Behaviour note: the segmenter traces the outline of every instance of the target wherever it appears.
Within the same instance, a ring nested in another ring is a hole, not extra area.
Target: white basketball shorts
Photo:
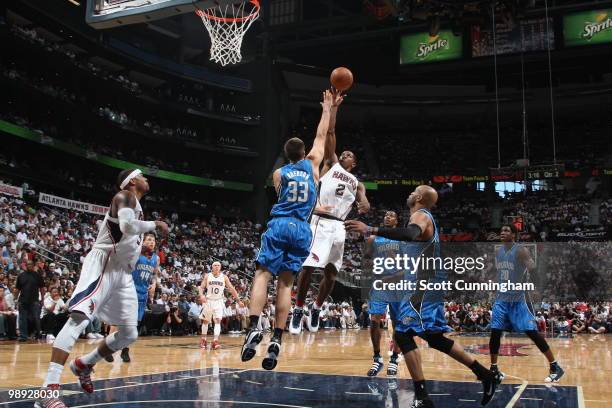
[[[346,233],[343,221],[322,218],[314,215],[311,221],[311,228],[313,237],[310,253],[303,266],[322,268],[329,264],[333,264],[338,272],[342,265]]]

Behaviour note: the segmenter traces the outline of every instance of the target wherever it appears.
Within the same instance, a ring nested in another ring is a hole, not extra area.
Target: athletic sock
[[[393,352],[391,357],[391,361],[395,361],[394,362],[396,361],[398,357],[398,353],[394,352]]]
[[[89,353],[84,355],[80,359],[84,364],[89,365],[93,365],[103,358],[99,353],[97,347]]]
[[[260,316],[256,315],[250,315],[249,320],[250,318],[250,328],[252,329],[256,329],[259,323]]]
[[[479,380],[483,380],[489,378],[491,374],[491,371],[486,369],[485,367],[480,364],[476,359],[469,367]]]
[[[428,394],[425,385],[425,380],[420,380],[422,381],[413,381],[416,399],[421,400],[422,400],[428,397]]]
[[[382,355],[381,357],[380,352],[375,352],[373,356],[373,360],[374,359],[378,361],[382,361]]]
[[[43,388],[51,384],[60,384],[60,380],[61,376],[64,366],[58,363],[50,362],[45,382],[44,381]]]
[[[556,360],[554,361],[551,363],[550,362],[550,366],[551,370],[553,370],[557,368],[558,366],[558,364]]]
[[[275,328],[274,330],[273,339],[276,339],[279,343],[282,339],[283,331],[283,329],[279,328]]]

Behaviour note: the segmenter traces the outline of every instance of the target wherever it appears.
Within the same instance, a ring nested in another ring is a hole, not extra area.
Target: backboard
[[[124,25],[147,22],[170,17],[176,15],[186,13],[193,13],[197,8],[204,10],[217,5],[229,4],[236,0],[202,0],[198,1],[188,0],[87,0],[86,22],[93,27],[99,29],[116,27]]]

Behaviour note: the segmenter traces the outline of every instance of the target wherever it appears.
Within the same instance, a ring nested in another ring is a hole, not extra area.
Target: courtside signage
[[[423,63],[456,59],[461,58],[463,53],[462,36],[456,36],[449,30],[440,30],[438,35],[431,37],[428,32],[403,35],[400,41],[400,64],[408,64]]]
[[[574,46],[594,44],[608,43],[612,42],[612,9],[601,9],[571,14],[564,17],[563,21],[564,41],[566,46]]]

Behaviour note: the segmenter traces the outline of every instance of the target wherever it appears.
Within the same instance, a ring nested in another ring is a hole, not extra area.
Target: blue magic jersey
[[[158,267],[159,261],[157,254],[153,254],[150,258],[144,255],[140,255],[138,259],[134,270],[132,274],[138,297],[140,303],[146,302],[148,295],[148,291],[154,270]]]
[[[527,279],[527,268],[524,262],[520,260],[519,255],[520,245],[514,243],[512,247],[508,250],[503,244],[496,255],[496,267],[498,274],[498,283],[505,283],[510,282],[513,283],[524,283]],[[503,292],[499,291],[497,295],[497,300],[502,301],[520,301],[525,300],[525,295],[524,291],[519,290],[509,291]]]
[[[292,217],[303,221],[307,221],[313,211],[317,198],[317,186],[314,179],[313,168],[311,161],[305,159],[298,162],[286,165],[281,168],[281,181],[277,204],[274,205],[271,211],[271,216],[276,217]]]
[[[419,281],[434,283],[445,281],[447,276],[445,269],[439,267],[441,262],[432,262],[431,259],[437,259],[441,258],[440,240],[437,225],[431,213],[425,209],[417,210],[426,214],[430,219],[434,228],[433,236],[429,240],[406,242],[402,252],[411,259],[420,260],[415,268],[411,267],[404,272],[404,279],[416,283],[416,291],[407,290],[403,291],[401,303],[396,314],[398,319],[394,330],[401,332],[413,331],[418,334],[428,331],[433,332],[444,332],[449,331],[444,314],[444,290],[429,290],[425,291],[420,288]]]

